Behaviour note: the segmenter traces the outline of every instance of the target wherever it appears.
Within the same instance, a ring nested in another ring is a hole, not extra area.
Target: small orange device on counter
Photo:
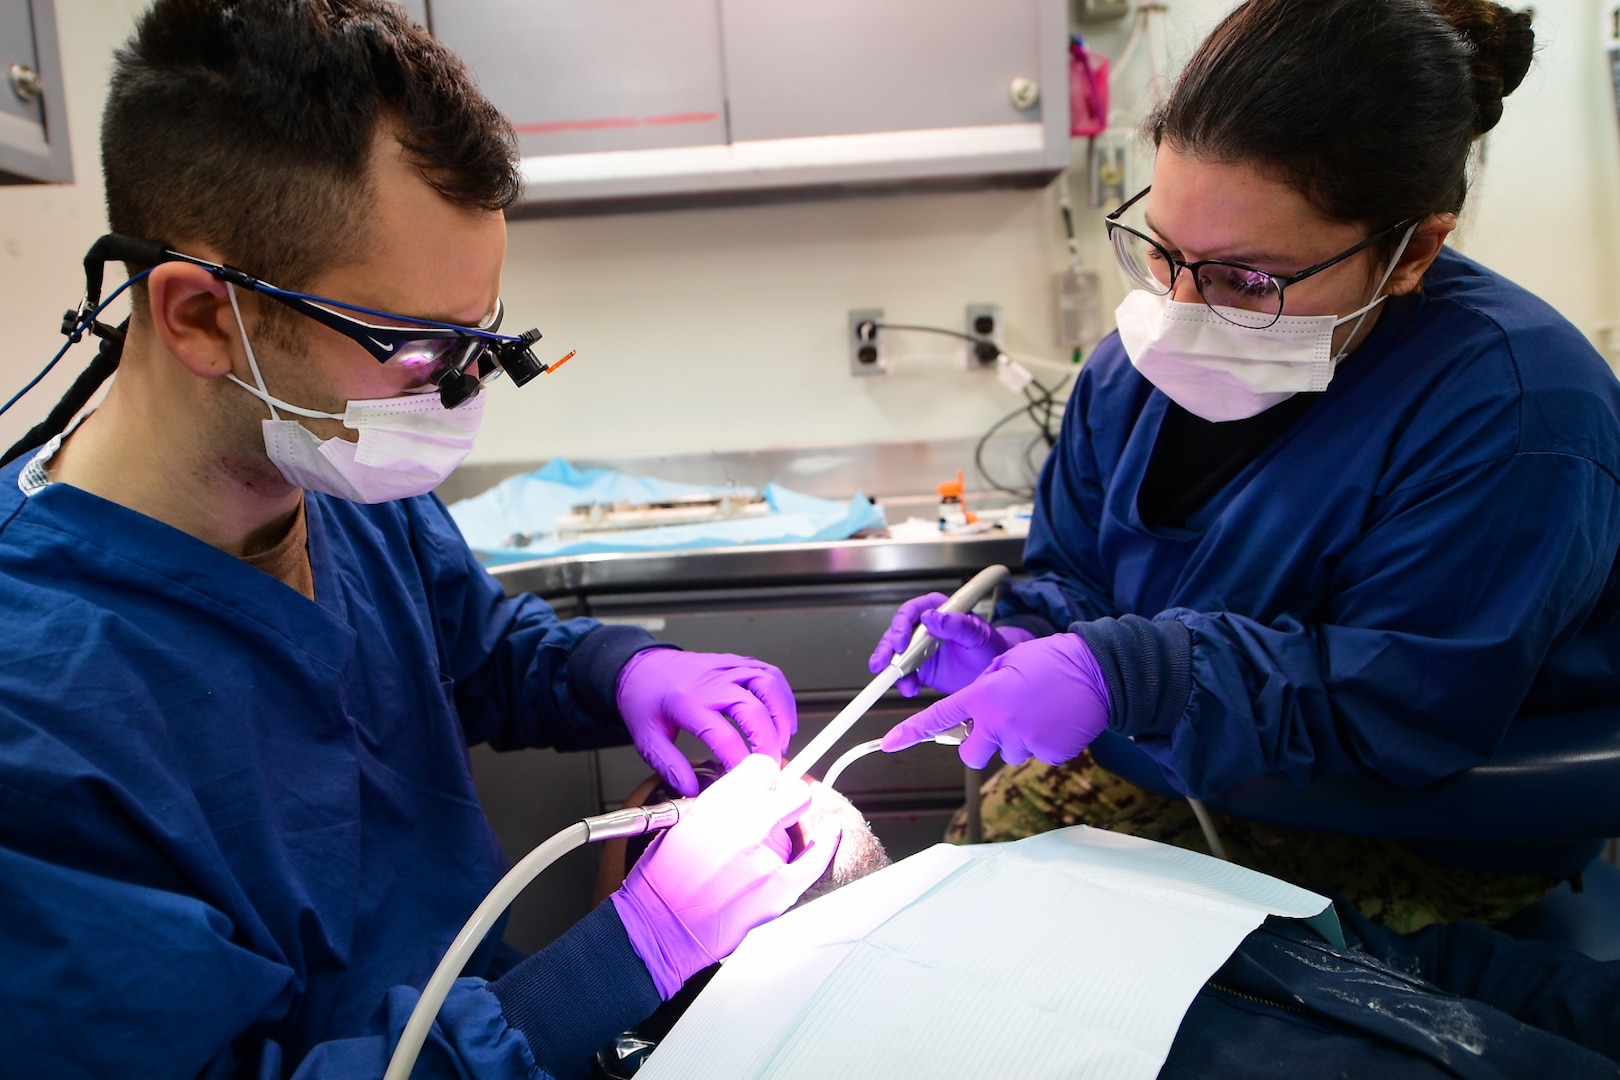
[[[955,480],[942,482],[937,485],[937,492],[939,496],[938,518],[941,529],[957,528],[978,522],[977,515],[968,510],[965,503],[965,492],[964,471],[959,467]]]

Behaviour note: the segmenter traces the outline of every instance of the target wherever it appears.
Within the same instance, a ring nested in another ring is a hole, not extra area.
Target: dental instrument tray
[[[554,527],[558,538],[564,540],[583,535],[765,516],[773,512],[767,500],[754,489],[739,488],[721,493],[699,493],[671,496],[643,502],[623,499],[611,502],[594,501],[574,505],[569,512],[557,516]]]

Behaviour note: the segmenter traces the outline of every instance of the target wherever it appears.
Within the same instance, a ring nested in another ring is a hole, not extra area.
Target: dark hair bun
[[[1476,135],[1482,135],[1496,126],[1503,113],[1502,101],[1520,85],[1531,64],[1534,51],[1534,33],[1531,26],[1532,14],[1528,11],[1516,12],[1489,0],[1431,0],[1444,18],[1464,37],[1474,50],[1472,62],[1475,81]]]

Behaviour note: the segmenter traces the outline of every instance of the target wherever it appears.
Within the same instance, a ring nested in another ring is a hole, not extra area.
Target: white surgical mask
[[[1375,290],[1375,300],[1347,316],[1281,316],[1270,328],[1252,328],[1227,321],[1203,303],[1184,303],[1140,289],[1132,290],[1115,311],[1121,341],[1132,363],[1150,382],[1188,412],[1215,423],[1250,418],[1301,392],[1321,392],[1328,387],[1349,343],[1353,341],[1368,313],[1386,298],[1381,294],[1412,235],[1409,229]],[[1356,325],[1337,354],[1332,349],[1334,329],[1353,320]]]
[[[267,390],[240,313],[234,287],[226,284],[256,387],[228,373],[227,378],[268,405],[272,417],[261,424],[267,454],[289,484],[356,502],[379,503],[423,494],[438,486],[466,457],[474,444],[483,413],[483,394],[477,394],[454,409],[445,409],[435,390],[392,398],[348,401],[344,413],[336,414],[297,407],[272,396]],[[339,438],[321,440],[296,420],[282,419],[280,412],[311,418],[340,420],[360,433],[357,443]]]

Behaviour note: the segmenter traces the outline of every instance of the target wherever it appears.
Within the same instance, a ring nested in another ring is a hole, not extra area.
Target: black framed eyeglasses
[[[182,261],[207,269],[215,278],[266,296],[356,342],[381,363],[425,370],[426,379],[438,387],[443,406],[452,409],[477,393],[485,383],[504,372],[520,387],[555,366],[540,362],[529,347],[543,335],[535,328],[515,336],[498,333],[505,308],[498,299],[494,313],[481,325],[472,327],[381,311],[328,298],[275,287],[240,269],[184,254],[159,243],[110,234],[97,241],[86,258],[87,295],[79,313],[70,311],[64,321],[64,331],[99,297],[102,265],[112,259],[148,267],[169,261]]]
[[[1275,324],[1283,313],[1285,288],[1337,265],[1392,234],[1413,224],[1413,219],[1404,220],[1374,234],[1341,253],[1289,276],[1281,276],[1241,263],[1215,259],[1188,262],[1177,257],[1156,240],[1122,223],[1119,217],[1151,191],[1151,184],[1105,217],[1105,226],[1119,266],[1133,285],[1158,295],[1170,295],[1181,270],[1189,271],[1202,301],[1220,317],[1232,324],[1261,329]]]

